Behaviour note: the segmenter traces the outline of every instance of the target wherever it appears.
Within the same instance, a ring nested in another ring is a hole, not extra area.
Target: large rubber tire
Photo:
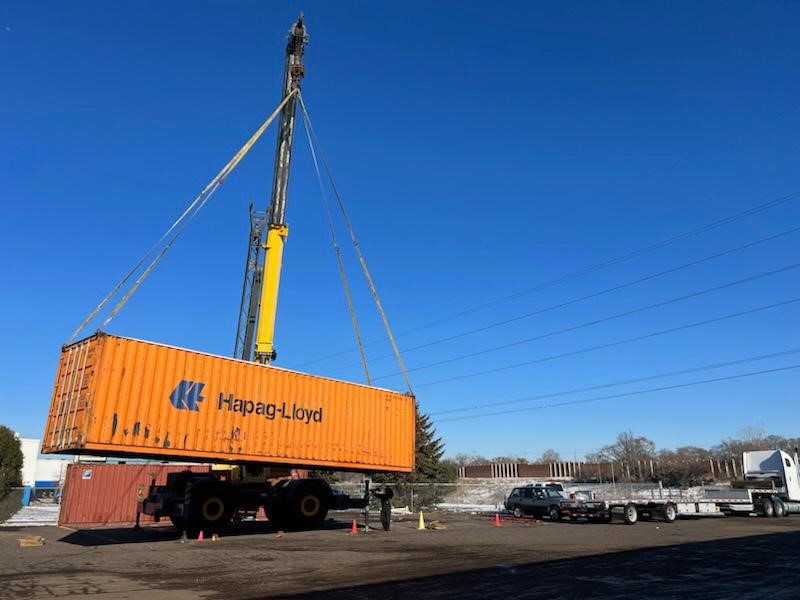
[[[624,507],[623,516],[624,514],[625,523],[629,525],[633,525],[637,523],[639,519],[639,515],[638,510],[634,504],[630,503]]]
[[[287,486],[285,499],[273,508],[271,519],[275,521],[276,526],[292,530],[304,530],[318,528],[324,521],[331,503],[331,490],[322,480],[307,479],[292,482]]]
[[[203,484],[195,484],[192,491],[189,522],[185,526],[192,535],[202,530],[205,534],[222,532],[229,525],[235,508],[232,494],[227,485],[217,482]]]
[[[552,504],[548,510],[548,515],[551,521],[556,522],[561,521],[562,516],[560,508]]]
[[[525,514],[521,507],[519,505],[515,505],[513,509],[513,513],[514,517],[519,518],[521,518],[525,516]]]
[[[764,498],[761,504],[761,512],[763,516],[768,517],[773,517],[775,512],[774,505],[770,499]]]
[[[669,502],[664,505],[663,512],[663,519],[665,523],[672,523],[676,520],[677,516],[677,508],[673,502]]]
[[[786,511],[785,506],[781,500],[777,499],[773,501],[774,512],[773,516],[777,518],[786,516]]]

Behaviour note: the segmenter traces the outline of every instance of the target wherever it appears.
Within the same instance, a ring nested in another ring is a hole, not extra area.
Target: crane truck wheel
[[[668,523],[672,523],[676,520],[677,516],[677,509],[674,503],[669,502],[664,505],[663,514],[664,522]]]
[[[774,510],[773,517],[782,517],[786,516],[785,506],[780,499],[775,499],[773,502]]]
[[[775,510],[774,505],[770,499],[764,498],[761,504],[761,509],[763,516],[767,517],[771,517],[775,515]]]
[[[191,531],[217,532],[223,530],[229,525],[234,509],[234,504],[232,496],[222,484],[199,485],[193,490],[188,527]]]
[[[635,505],[629,502],[624,508],[623,515],[624,513],[625,524],[632,525],[636,524],[639,519],[639,514],[637,509]]]
[[[281,514],[277,516],[278,522],[283,521],[287,529],[296,529],[301,530],[319,527],[324,521],[331,503],[332,494],[327,484],[320,480],[306,479],[291,482],[288,487],[286,500],[283,504]]]

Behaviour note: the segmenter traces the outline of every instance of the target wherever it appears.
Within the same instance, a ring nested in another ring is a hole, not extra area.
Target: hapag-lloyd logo
[[[275,403],[268,403],[238,398],[232,393],[219,392],[217,409],[232,412],[237,412],[246,417],[252,414],[259,415],[269,420],[279,419],[300,421],[307,425],[312,422],[321,423],[323,418],[323,410],[321,406],[315,409],[306,408],[295,403],[289,405],[285,402],[279,404]],[[169,400],[174,407],[181,410],[199,411],[199,404],[205,400],[201,393],[206,384],[187,380],[181,380],[170,395]]]
[[[169,399],[173,406],[178,409],[195,411],[199,411],[199,403],[204,401],[204,397],[200,395],[206,384],[185,380],[181,380],[171,394]]]

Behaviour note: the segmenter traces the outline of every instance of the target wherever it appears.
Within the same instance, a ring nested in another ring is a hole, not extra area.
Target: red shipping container
[[[137,501],[140,495],[145,496],[154,476],[158,485],[164,485],[168,473],[189,470],[196,472],[207,472],[211,467],[200,465],[128,464],[84,464],[68,464],[62,496],[58,524],[71,527],[93,525],[122,524],[131,524],[135,522]],[[140,523],[151,523],[155,519],[146,515],[141,515]]]

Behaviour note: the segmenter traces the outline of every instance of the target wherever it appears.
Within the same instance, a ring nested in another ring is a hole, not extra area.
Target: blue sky
[[[800,49],[795,40],[800,8],[796,3],[538,3],[418,2],[180,2],[10,2],[0,7],[0,188],[2,248],[0,310],[0,421],[32,438],[42,435],[59,348],[80,321],[249,136],[278,102],[285,32],[302,7],[310,33],[303,93],[402,348],[409,348],[598,291],[799,226],[799,199],[593,273],[431,327],[419,327],[798,191]],[[797,304],[655,338],[499,373],[432,385],[433,381],[575,350],[785,300],[798,295],[798,268],[617,320],[411,373],[421,407],[433,412],[595,385],[800,347]],[[580,457],[629,428],[663,446],[711,445],[751,424],[782,435],[798,435],[796,369],[770,375],[571,406],[438,424],[450,452],[539,455],[546,447]],[[222,354],[232,352],[246,241],[248,202],[267,207],[275,133],[269,130],[111,326],[109,332]],[[277,328],[278,365],[348,379],[363,378],[307,147],[298,131],[287,213],[291,231],[286,250]],[[791,265],[799,256],[796,233],[637,286],[404,355],[411,368],[498,346]],[[800,363],[796,355],[608,390],[615,393]],[[382,338],[382,329],[350,248],[344,250],[366,339]],[[372,362],[381,385],[403,389],[391,359]],[[366,348],[376,358],[390,350],[383,341]]]

